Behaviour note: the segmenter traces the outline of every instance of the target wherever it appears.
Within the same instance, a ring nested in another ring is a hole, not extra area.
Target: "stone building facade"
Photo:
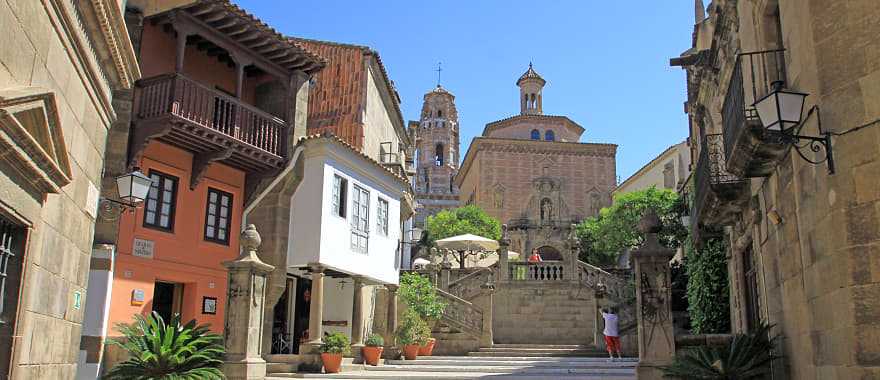
[[[616,183],[616,144],[578,143],[585,129],[565,116],[543,115],[542,90],[545,82],[531,66],[516,83],[520,86],[521,114],[487,124],[482,135],[472,141],[455,182],[459,187],[461,204],[476,204],[510,227],[511,250],[522,253],[538,247],[545,259],[558,259],[564,250],[562,242],[568,234],[572,224],[597,214],[601,208],[611,205],[611,195]]]
[[[436,88],[425,94],[419,122],[409,121],[409,132],[413,142],[413,155],[416,159],[416,174],[414,180],[416,194],[417,208],[414,225],[424,229],[427,217],[445,209],[455,208],[459,206],[458,187],[453,180],[459,169],[459,124],[454,95],[438,84]]]
[[[614,191],[614,195],[647,189],[653,186],[659,189],[667,189],[676,191],[686,182],[690,175],[690,168],[691,162],[688,141],[683,141],[669,147],[635,173],[618,185]]]
[[[140,75],[129,38],[123,21],[122,2],[102,0],[76,1],[48,0],[44,1],[12,1],[0,3],[0,27],[4,40],[0,47],[0,264],[0,303],[0,378],[25,379],[66,379],[75,377],[85,310],[87,280],[93,248],[93,228],[97,214],[108,131],[119,115],[125,113],[124,94]]]
[[[697,0],[694,33],[691,48],[670,62],[687,70],[688,95],[687,108],[695,169],[688,196],[693,200],[691,217],[698,243],[712,237],[728,243],[732,331],[749,331],[760,323],[775,324],[774,332],[781,335],[779,352],[784,358],[773,367],[778,378],[807,379],[874,379],[880,377],[880,294],[878,250],[880,246],[880,148],[880,10],[874,1],[714,0],[705,13],[702,1]],[[830,137],[833,148],[834,172],[830,173],[824,147],[795,146],[762,129],[751,104],[771,91],[776,80],[789,90],[807,93],[798,135]]]

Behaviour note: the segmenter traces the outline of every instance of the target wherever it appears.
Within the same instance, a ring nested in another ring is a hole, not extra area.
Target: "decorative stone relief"
[[[36,190],[42,193],[57,193],[64,186],[71,182],[71,170],[54,94],[51,90],[38,87],[15,87],[0,90],[0,154],[0,159],[18,170],[28,179]]]

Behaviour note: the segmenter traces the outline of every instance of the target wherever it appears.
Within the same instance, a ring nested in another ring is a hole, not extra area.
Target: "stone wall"
[[[748,2],[714,1],[708,19],[700,23],[723,23],[712,28],[695,28],[713,34],[697,36],[697,40],[713,41],[721,68],[714,73],[697,68],[689,69],[689,110],[707,109],[708,123],[692,114],[692,143],[700,137],[696,130],[702,123],[708,134],[721,130],[720,107],[724,99],[735,52],[759,51],[781,46],[785,48],[786,88],[810,94],[804,108],[805,121],[800,134],[815,136],[827,131],[835,134],[832,139],[836,172],[829,175],[825,164],[813,165],[792,152],[780,160],[769,177],[749,179],[748,203],[726,231],[730,252],[731,309],[733,332],[748,330],[744,254],[753,251],[752,265],[757,268],[757,284],[760,321],[777,325],[773,332],[781,334],[780,351],[784,358],[773,370],[780,377],[800,379],[864,379],[880,377],[880,324],[880,280],[877,256],[880,243],[880,192],[876,183],[880,173],[880,42],[880,10],[873,1],[782,0]],[[822,159],[824,152],[815,155],[804,149],[810,159]],[[813,106],[819,107],[809,117],[805,117]],[[776,11],[782,28],[776,28]]]
[[[102,65],[100,57],[112,54],[99,54],[93,47],[107,45],[97,42],[99,28],[87,23],[83,25],[72,1],[13,1],[0,3],[0,32],[4,37],[0,52],[0,108],[25,98],[41,116],[29,118],[20,110],[3,112],[2,140],[0,164],[0,215],[27,229],[27,246],[10,263],[23,266],[22,281],[17,310],[6,316],[16,322],[10,367],[4,362],[0,368],[11,368],[11,379],[61,379],[75,377],[86,294],[85,290],[92,248],[93,235],[108,129],[115,118],[112,90],[119,86],[109,78],[133,80],[129,73],[116,73],[113,65]],[[66,177],[51,176],[49,187],[36,185],[48,169],[47,162],[36,149],[18,150],[32,143],[53,154],[48,158]],[[7,135],[15,130],[17,124],[34,137],[32,141]],[[27,161],[28,171],[21,171],[22,161]],[[91,6],[91,2],[77,2],[79,6]],[[7,295],[16,290],[6,289]]]
[[[597,325],[596,316],[596,303],[593,290],[582,286],[573,286],[568,282],[543,285],[509,283],[497,288],[494,296],[493,325],[494,343],[569,344],[594,345]]]

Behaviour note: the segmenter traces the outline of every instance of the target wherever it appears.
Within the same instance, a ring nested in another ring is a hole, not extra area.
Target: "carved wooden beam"
[[[211,14],[202,18],[203,22],[210,24],[217,21],[223,20],[223,19],[228,17],[228,13],[224,10],[221,10],[215,14]]]
[[[166,120],[161,120],[154,122],[142,123],[138,123],[134,126],[134,130],[130,148],[127,167],[131,170],[135,167],[142,157],[148,143],[153,139],[161,137],[171,132],[173,124]]]
[[[246,24],[243,25],[237,29],[230,30],[225,32],[228,35],[232,37],[245,32],[249,30],[251,28]]]
[[[221,23],[211,24],[216,28],[222,30],[228,28],[229,28],[238,24],[239,20],[235,18],[230,18],[225,21]]]
[[[190,12],[192,15],[197,16],[204,14],[209,13],[215,10],[217,5],[213,4],[208,4],[208,5],[201,7],[198,8]]]
[[[190,189],[193,190],[197,187],[205,175],[210,164],[216,161],[227,159],[233,154],[233,147],[228,147],[228,148],[216,151],[212,151],[195,154],[193,158],[190,183]]]
[[[288,55],[289,51],[289,49],[283,48],[277,53],[272,55],[267,55],[267,58],[274,60],[285,56]]]

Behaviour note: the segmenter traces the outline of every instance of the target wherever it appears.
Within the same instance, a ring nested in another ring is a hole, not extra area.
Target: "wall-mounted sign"
[[[153,259],[154,255],[154,241],[136,238],[135,237],[133,244],[133,256],[145,258],[149,259]]]
[[[348,321],[346,320],[323,320],[322,323],[323,327],[324,326],[348,327]]]
[[[202,314],[216,314],[217,308],[217,297],[203,297]]]
[[[133,272],[129,270],[125,270],[123,273],[123,277],[126,278],[131,278],[133,276]]]
[[[79,291],[74,291],[73,296],[73,306],[74,310],[79,310],[81,307],[82,297],[82,293]]]
[[[145,294],[143,290],[141,289],[134,289],[133,291],[132,289],[131,304],[133,306],[139,306],[143,305],[145,298]]]

